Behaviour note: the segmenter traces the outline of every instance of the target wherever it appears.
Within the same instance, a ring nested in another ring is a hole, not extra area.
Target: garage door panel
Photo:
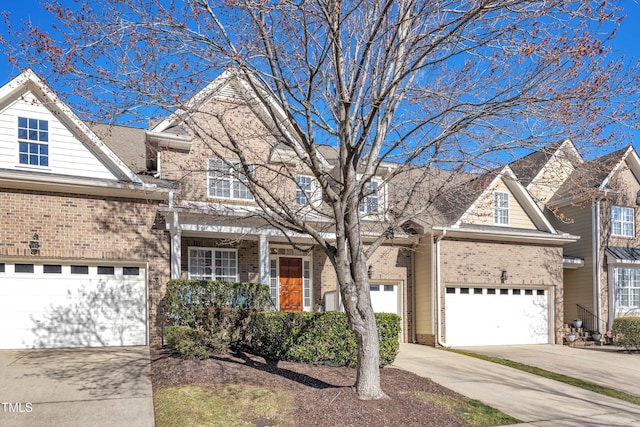
[[[446,341],[448,345],[455,346],[533,344],[549,342],[549,327],[547,291],[543,288],[537,289],[466,288],[457,288],[449,287],[445,296],[445,317]]]
[[[370,289],[370,293],[371,301],[374,312],[399,314],[398,308],[399,304],[399,297],[398,286],[379,284],[371,284]]]
[[[108,275],[98,275],[90,268],[91,275],[53,275],[41,274],[0,276],[0,348],[5,349],[142,345],[146,344],[146,291],[144,270],[140,268],[138,276]]]

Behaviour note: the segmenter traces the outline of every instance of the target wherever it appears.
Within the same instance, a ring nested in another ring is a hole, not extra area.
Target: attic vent
[[[215,96],[222,98],[226,98],[236,100],[241,100],[242,97],[235,84],[227,84],[220,88]]]
[[[640,206],[640,189],[637,193],[636,198],[636,205],[639,206]]]

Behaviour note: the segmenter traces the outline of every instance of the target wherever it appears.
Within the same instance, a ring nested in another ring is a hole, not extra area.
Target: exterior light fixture
[[[508,279],[508,274],[506,270],[502,270],[500,278],[502,283],[504,284]]]
[[[32,238],[29,242],[29,245],[31,252],[32,255],[38,254],[40,249],[39,239],[39,235],[35,232]]]
[[[372,278],[374,274],[374,270],[373,265],[369,265],[367,272],[369,279],[371,279]]]

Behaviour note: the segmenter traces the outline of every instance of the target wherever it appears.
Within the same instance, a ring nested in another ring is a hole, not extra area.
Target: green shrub
[[[209,307],[200,310],[196,316],[196,324],[197,328],[209,334],[212,341],[211,346],[218,352],[226,352],[230,348],[238,349],[244,345],[245,337],[245,331],[250,321],[250,316],[256,310],[247,308],[219,307]]]
[[[258,312],[251,315],[251,321],[247,329],[246,342],[249,348],[253,353],[274,359],[316,364],[325,363],[343,366],[357,366],[357,344],[354,333],[349,329],[345,313],[330,312],[322,313],[274,313]],[[400,319],[398,315],[377,313],[376,320],[380,342],[380,366],[386,366],[394,361],[399,348]]]
[[[207,343],[209,339],[208,334],[202,331],[197,330],[187,326],[168,326],[164,330],[165,341],[168,347],[177,351],[182,357],[189,358],[205,359],[211,356],[212,351]]]
[[[167,321],[170,325],[181,325],[198,327],[197,321],[203,310],[211,308],[236,307],[257,310],[267,310],[271,304],[269,289],[267,285],[255,283],[244,283],[176,279],[168,282],[165,298],[165,306]]]
[[[614,319],[612,331],[615,345],[623,347],[628,350],[635,350],[640,349],[640,317],[623,317]]]

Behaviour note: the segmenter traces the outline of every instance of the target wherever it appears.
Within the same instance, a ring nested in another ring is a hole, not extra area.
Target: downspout
[[[445,237],[446,233],[446,229],[442,229],[442,235],[437,238],[435,243],[436,273],[436,300],[437,314],[436,337],[436,341],[439,346],[443,347],[447,347],[446,342],[443,341],[441,337],[441,325],[442,321],[441,308],[441,279],[440,256],[440,244],[441,240]]]
[[[601,318],[600,295],[601,290],[600,285],[600,268],[601,258],[600,254],[601,250],[601,240],[600,236],[601,232],[600,211],[600,199],[595,199],[592,203],[593,220],[594,228],[593,238],[594,240],[592,245],[594,253],[593,254],[593,280],[594,294],[593,298],[596,315],[599,323]],[[600,331],[601,325],[598,324],[596,328]]]
[[[412,248],[410,262],[411,263],[412,281],[411,305],[412,313],[411,320],[412,324],[411,333],[411,342],[415,344],[417,342],[416,323],[416,300],[417,284],[415,266],[415,252],[419,245],[420,244],[414,244]]]
[[[179,279],[181,276],[181,233],[178,213],[174,205],[174,192],[170,190],[169,197],[169,207],[172,211],[170,227],[170,236],[171,244],[170,261],[171,279]]]

